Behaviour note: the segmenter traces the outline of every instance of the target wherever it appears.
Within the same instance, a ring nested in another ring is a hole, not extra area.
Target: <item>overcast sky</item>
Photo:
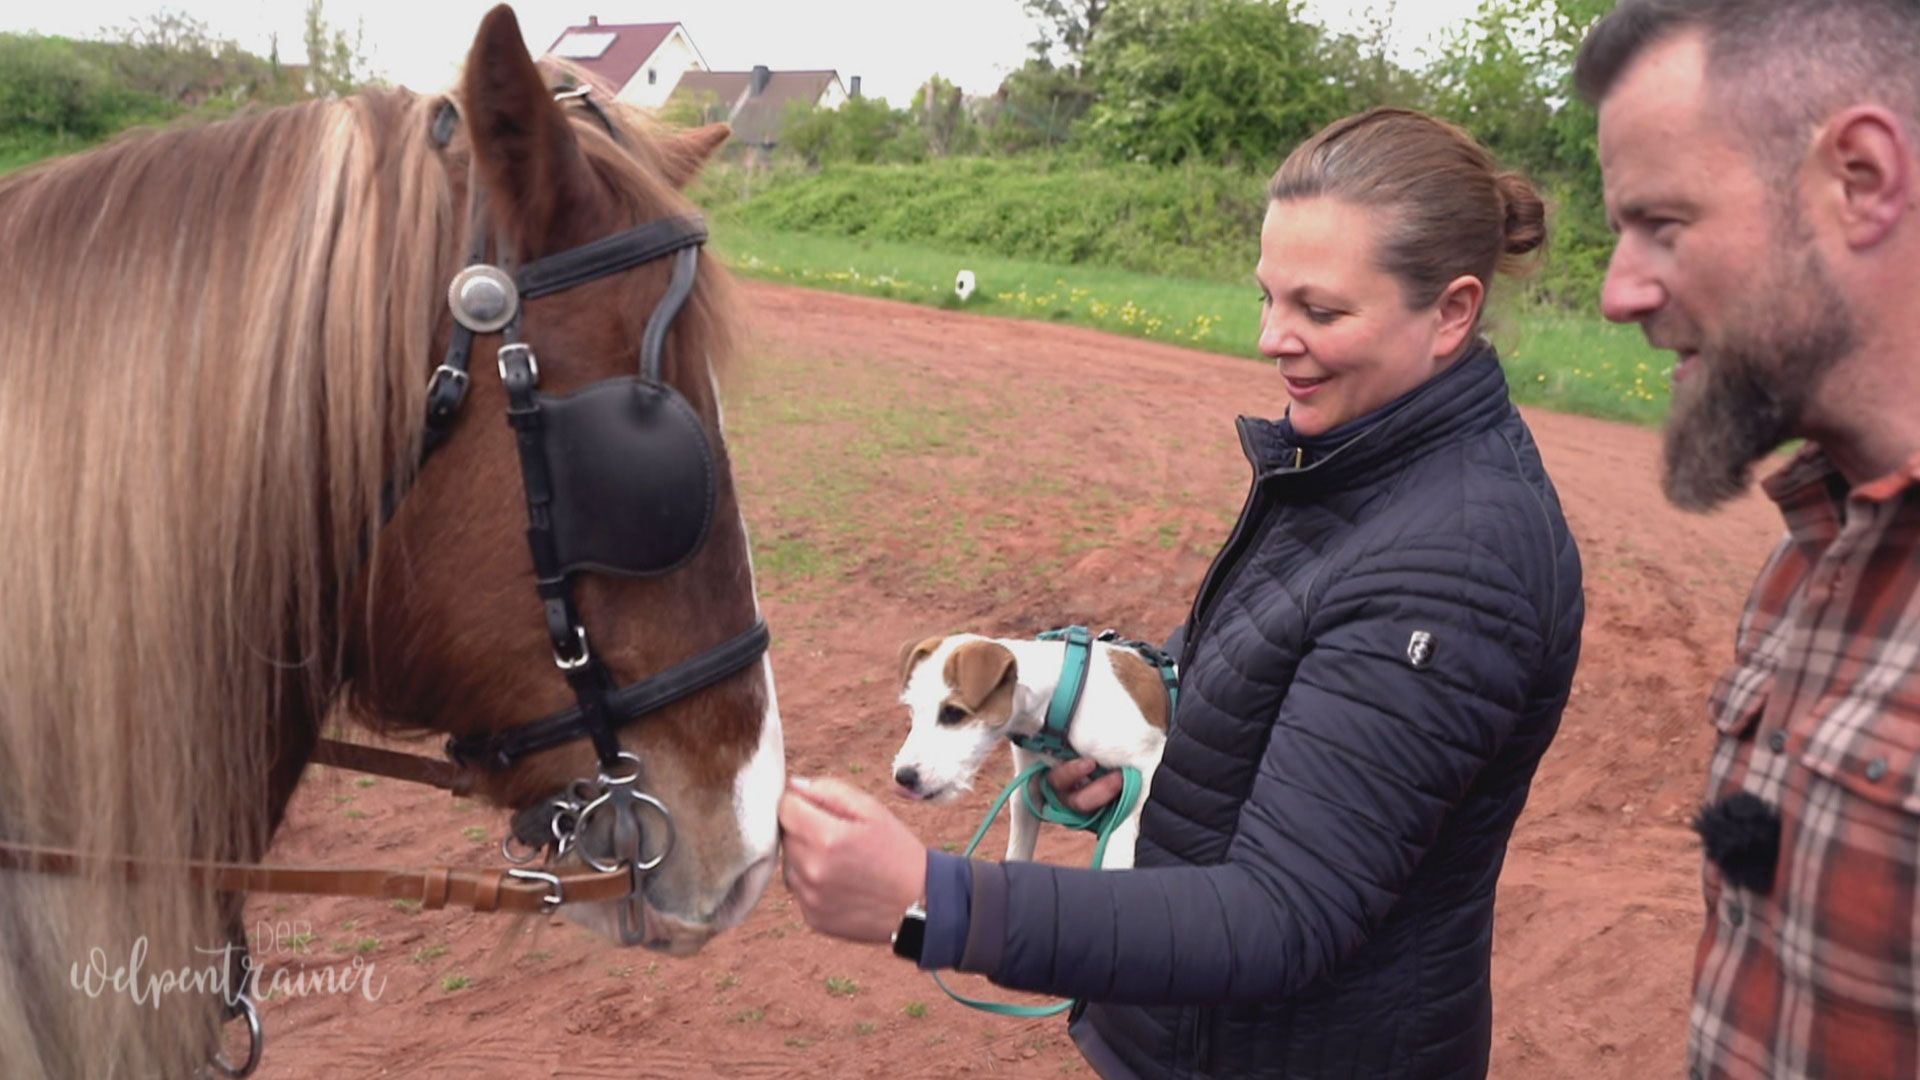
[[[938,72],[971,93],[988,93],[1028,56],[1027,47],[1037,34],[1018,0],[657,0],[576,0],[572,3],[520,3],[516,7],[525,36],[536,55],[554,41],[563,28],[597,14],[603,23],[681,21],[712,69],[741,71],[760,63],[779,68],[831,68],[846,76],[862,75],[864,92],[904,106],[923,79]],[[335,27],[364,29],[366,48],[377,74],[420,91],[436,91],[452,83],[479,19],[496,0],[325,0],[326,17]],[[98,0],[69,4],[0,0],[0,29],[87,37],[167,8],[185,13],[264,56],[277,33],[281,57],[291,63],[302,60],[305,0]],[[1338,28],[1351,29],[1373,11],[1395,7],[1396,51],[1405,61],[1438,29],[1471,13],[1479,0],[1307,1],[1309,13]]]

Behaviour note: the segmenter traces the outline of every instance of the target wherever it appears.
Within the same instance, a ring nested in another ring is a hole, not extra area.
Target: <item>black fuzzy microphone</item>
[[[1770,894],[1780,850],[1782,823],[1777,810],[1749,792],[1737,792],[1703,807],[1691,825],[1701,837],[1706,856],[1717,866],[1725,880],[1761,896]]]

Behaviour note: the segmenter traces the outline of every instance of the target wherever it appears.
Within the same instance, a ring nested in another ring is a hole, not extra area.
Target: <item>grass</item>
[[[1229,355],[1253,357],[1258,330],[1258,294],[1250,275],[1246,285],[1164,277],[1093,267],[1055,265],[1027,260],[945,252],[900,243],[772,231],[723,220],[716,225],[715,247],[741,276],[1000,316],[1067,323]],[[1637,329],[1552,309],[1527,309],[1514,302],[1496,306],[1488,327],[1502,354],[1516,400],[1557,410],[1643,424],[1657,423],[1667,407],[1671,358],[1648,347]],[[818,548],[803,543],[790,547],[777,544],[768,553],[781,572],[831,576],[836,568]],[[963,267],[975,273],[978,289],[964,304],[953,293],[954,276]],[[883,427],[868,449],[880,455],[893,448]]]
[[[905,1015],[911,1019],[923,1019],[927,1014],[927,1004],[919,1001],[912,1001],[905,1005],[903,1011]]]
[[[447,975],[440,980],[440,986],[443,992],[452,993],[468,987],[473,983],[470,977],[462,975]]]
[[[839,997],[850,997],[856,995],[860,989],[858,983],[850,977],[838,976],[832,976],[825,980],[826,988],[831,995]]]

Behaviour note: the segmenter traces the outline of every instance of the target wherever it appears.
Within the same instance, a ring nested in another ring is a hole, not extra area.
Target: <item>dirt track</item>
[[[1068,328],[1013,322],[757,284],[745,289],[757,338],[730,392],[729,419],[759,558],[791,767],[883,790],[904,720],[889,691],[899,643],[910,636],[959,627],[1018,634],[1075,620],[1155,636],[1175,626],[1239,504],[1248,477],[1230,423],[1236,413],[1275,414],[1281,393],[1265,366]],[[1710,519],[1680,515],[1660,501],[1654,477],[1657,434],[1609,423],[1531,411],[1528,415],[1583,551],[1590,600],[1583,662],[1572,703],[1512,844],[1496,913],[1494,1077],[1633,1079],[1678,1073],[1689,967],[1700,915],[1697,851],[1684,825],[1700,789],[1708,739],[1702,704],[1714,673],[1728,657],[1741,596],[1779,530],[1770,508],[1753,497]],[[365,902],[255,899],[252,918],[287,931],[263,961],[339,965],[362,949],[386,983],[379,1002],[329,994],[269,1000],[267,1076],[481,1075],[806,1076],[1089,1076],[1057,1020],[1012,1021],[967,1012],[891,955],[814,938],[776,883],[747,924],[690,961],[613,949],[571,927],[402,911]],[[383,781],[370,787],[315,769],[273,854],[284,862],[488,864],[502,824],[496,813]],[[980,792],[953,807],[903,809],[931,844],[965,842],[988,799]],[[1083,859],[1083,837],[1046,837],[1041,858]],[[284,939],[306,931],[305,954]]]

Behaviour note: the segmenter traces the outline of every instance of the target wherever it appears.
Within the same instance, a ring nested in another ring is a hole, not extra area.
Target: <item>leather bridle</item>
[[[441,866],[411,869],[347,869],[195,861],[162,865],[130,855],[101,857],[66,849],[0,841],[0,869],[74,875],[101,866],[128,882],[160,870],[179,871],[219,891],[346,896],[412,901],[432,910],[453,905],[477,912],[545,913],[566,904],[620,901],[637,895],[641,873],[660,864],[673,844],[668,808],[638,789],[639,758],[620,749],[617,729],[745,670],[765,654],[770,634],[762,618],[728,641],[633,683],[619,685],[594,651],[572,594],[575,575],[589,571],[635,576],[662,574],[682,566],[704,544],[715,498],[714,462],[704,429],[691,407],[662,378],[662,354],[671,325],[693,290],[706,229],[698,215],[662,218],[514,267],[508,252],[491,264],[477,173],[471,181],[468,263],[448,288],[455,324],[446,354],[430,379],[421,468],[450,438],[471,384],[468,365],[476,336],[498,333],[497,367],[508,396],[507,420],[514,427],[529,522],[527,536],[554,660],[576,698],[569,709],[500,732],[449,738],[446,761],[329,739],[320,740],[310,761],[432,785],[460,794],[470,789],[471,770],[502,771],[529,754],[583,738],[593,742],[600,765],[597,778],[577,780],[557,795],[519,814],[503,847],[509,861],[524,864],[546,849],[549,862],[578,850],[588,867],[483,871]],[[669,257],[674,260],[669,287],[646,322],[637,375],[608,378],[561,397],[539,392],[539,361],[522,334],[523,303]],[[613,857],[602,861],[575,841],[602,807],[611,811]],[[214,1064],[227,1075],[246,1076],[257,1066],[263,1037],[254,1004],[243,996],[233,1014],[246,1016],[254,1043],[244,1065]],[[643,809],[666,823],[666,842],[650,861],[641,859]],[[429,135],[444,148],[459,124],[458,111],[447,101],[435,116]],[[620,135],[599,105],[579,90],[556,95],[586,106],[618,141]],[[390,492],[383,510],[390,518],[403,494]]]

